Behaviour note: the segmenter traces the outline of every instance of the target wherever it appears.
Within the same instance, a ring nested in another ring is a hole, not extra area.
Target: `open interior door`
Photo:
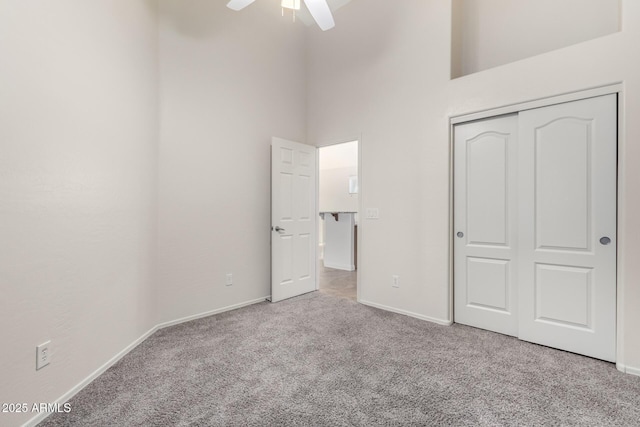
[[[316,264],[317,226],[316,203],[317,151],[315,147],[274,137],[272,141],[271,154],[272,165],[271,170],[271,216],[272,220],[271,235],[271,260],[272,264],[271,297],[272,303],[316,290]]]

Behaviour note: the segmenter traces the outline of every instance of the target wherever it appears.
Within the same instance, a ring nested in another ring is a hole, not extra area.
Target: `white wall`
[[[617,32],[620,28],[620,0],[481,0],[454,0],[453,19],[456,24],[452,29],[453,37],[458,43],[453,43],[453,76],[457,77],[498,66]]]
[[[319,212],[357,212],[358,208],[358,194],[349,194],[349,177],[358,175],[358,171],[356,166],[348,167],[319,170]]]
[[[339,143],[319,148],[319,171],[330,169],[349,167],[358,167],[358,141],[350,141],[352,142]]]
[[[358,141],[354,141],[346,143],[338,144],[319,148],[319,212],[358,212],[358,194],[349,194],[349,178],[353,176],[358,177]]]
[[[293,24],[289,16],[283,18],[277,4],[258,1],[238,13],[226,8],[224,1],[198,0],[159,0],[160,27],[161,117],[159,192],[159,310],[163,320],[172,320],[270,296],[270,143],[272,135],[300,141],[305,140],[306,104],[305,34],[302,23]],[[233,273],[234,286],[225,287],[225,273]]]
[[[340,10],[335,29],[323,34],[311,27],[309,34],[309,68],[308,140],[321,145],[328,140],[361,133],[363,206],[380,208],[380,220],[361,220],[359,229],[362,235],[360,274],[362,300],[426,318],[449,320],[449,117],[617,82],[624,82],[621,141],[621,226],[627,231],[619,237],[621,263],[620,276],[624,301],[621,362],[636,369],[640,368],[640,297],[640,271],[635,260],[640,256],[640,240],[630,237],[640,235],[640,193],[640,143],[640,122],[633,119],[640,116],[640,58],[637,54],[637,44],[640,39],[640,1],[623,0],[623,31],[618,33],[450,81],[451,2],[438,0],[409,0],[401,2],[354,1]],[[391,274],[400,274],[400,289],[391,288]]]
[[[156,17],[153,2],[121,0],[0,1],[0,338],[0,402],[54,402],[155,324],[153,280],[155,245],[155,189],[157,125],[157,92]],[[35,368],[35,346],[52,339],[52,363],[38,372]],[[2,414],[0,425],[17,425],[38,414]]]

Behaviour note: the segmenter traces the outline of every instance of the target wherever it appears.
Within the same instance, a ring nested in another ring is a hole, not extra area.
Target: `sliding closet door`
[[[517,335],[518,328],[517,311],[516,268],[514,258],[516,243],[516,174],[518,119],[515,114],[456,126],[454,130],[454,160],[455,164],[454,191],[454,222],[456,235],[454,239],[454,286],[455,322],[461,323],[510,335]]]
[[[521,112],[519,118],[519,142],[518,181],[519,185],[518,238],[519,338],[537,343],[615,362],[616,334],[616,183],[617,130],[616,95],[610,95]]]

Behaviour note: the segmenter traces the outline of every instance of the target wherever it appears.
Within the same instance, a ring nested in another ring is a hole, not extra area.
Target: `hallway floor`
[[[318,265],[320,275],[319,273],[320,292],[330,295],[338,297],[350,299],[354,301],[357,299],[357,290],[356,286],[357,282],[357,271],[347,271],[329,268],[325,267],[321,260]]]

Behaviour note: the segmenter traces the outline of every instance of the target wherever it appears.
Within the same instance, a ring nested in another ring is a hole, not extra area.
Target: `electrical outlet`
[[[399,288],[399,276],[397,275],[393,275],[392,278],[392,287],[397,288]]]
[[[226,273],[226,286],[232,286],[233,282],[233,275],[232,273],[228,273],[227,275]]]
[[[39,370],[44,367],[51,363],[51,340],[44,343],[37,346],[36,351],[36,370]]]

